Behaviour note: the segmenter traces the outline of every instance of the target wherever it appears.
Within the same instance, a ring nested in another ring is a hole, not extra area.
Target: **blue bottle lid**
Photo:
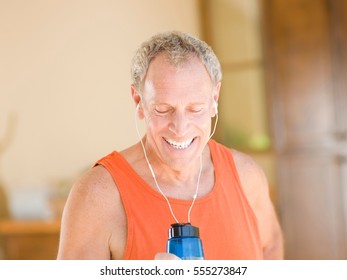
[[[191,225],[190,223],[177,223],[170,225],[173,227],[169,229],[169,238],[180,237],[199,237],[199,228]]]

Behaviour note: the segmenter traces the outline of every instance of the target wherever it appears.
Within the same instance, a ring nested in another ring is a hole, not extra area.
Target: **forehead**
[[[186,61],[177,65],[170,63],[166,57],[162,54],[151,61],[144,81],[143,92],[147,99],[176,98],[204,98],[211,96],[212,86],[212,81],[203,63],[196,57],[191,57]]]

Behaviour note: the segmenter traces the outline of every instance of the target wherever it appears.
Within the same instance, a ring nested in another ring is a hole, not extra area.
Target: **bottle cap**
[[[190,223],[177,223],[170,225],[173,227],[169,229],[169,238],[178,237],[199,237],[199,228],[191,225]]]

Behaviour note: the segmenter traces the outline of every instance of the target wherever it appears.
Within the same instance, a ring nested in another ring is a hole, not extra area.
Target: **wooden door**
[[[347,87],[346,83],[347,67],[346,55],[347,41],[347,3],[343,0],[263,0],[263,17],[264,47],[269,105],[272,122],[272,129],[277,162],[279,203],[280,215],[286,243],[286,259],[347,259],[346,220],[347,167],[346,163],[347,147]]]

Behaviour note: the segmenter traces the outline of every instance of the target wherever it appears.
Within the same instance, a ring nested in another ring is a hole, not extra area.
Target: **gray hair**
[[[140,90],[143,81],[148,69],[150,62],[157,56],[163,52],[169,62],[176,66],[178,66],[187,61],[192,57],[195,56],[203,63],[210,76],[212,83],[217,84],[222,78],[220,62],[209,45],[197,38],[189,34],[175,31],[172,32],[166,32],[155,35],[148,40],[144,42],[136,52],[133,58],[131,68],[131,74],[132,82],[136,89]]]

